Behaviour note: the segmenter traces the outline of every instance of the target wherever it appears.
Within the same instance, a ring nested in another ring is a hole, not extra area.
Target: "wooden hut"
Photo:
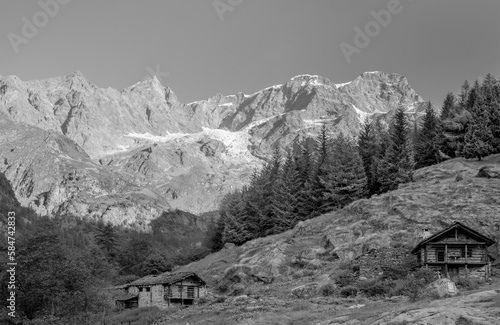
[[[190,272],[181,272],[173,273],[168,272],[157,275],[151,275],[141,278],[123,286],[125,290],[124,296],[116,299],[117,306],[125,308],[144,307],[155,306],[163,308],[167,308],[173,305],[191,305],[198,299],[206,295],[206,284],[197,274]]]
[[[447,228],[423,240],[413,249],[412,254],[416,255],[420,264],[425,267],[434,269],[439,272],[444,276],[449,278],[464,277],[473,277],[486,279],[490,276],[491,268],[491,256],[488,255],[487,248],[496,242],[491,239],[471,228],[466,226],[459,222],[456,222]]]

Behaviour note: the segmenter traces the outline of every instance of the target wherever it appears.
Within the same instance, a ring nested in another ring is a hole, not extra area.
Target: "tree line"
[[[32,210],[21,206],[15,197],[9,181],[0,172],[0,229],[4,230],[0,235],[0,263],[7,266],[7,212],[14,212],[16,217],[15,234],[15,262],[17,262],[15,278],[15,290],[8,287],[10,276],[5,267],[0,270],[0,299],[6,300],[11,291],[15,291],[16,302],[16,319],[38,319],[51,317],[67,324],[87,323],[99,315],[110,313],[114,306],[114,302],[105,288],[130,282],[140,277],[172,270],[174,266],[188,263],[201,258],[209,253],[204,240],[205,233],[203,229],[184,225],[183,220],[196,220],[198,217],[187,212],[176,210],[164,212],[161,217],[151,222],[151,231],[146,233],[98,222],[85,220],[69,215],[58,215],[47,217],[41,217]],[[0,323],[14,320],[5,314],[0,317]]]
[[[289,153],[284,156],[276,145],[272,159],[259,171],[254,172],[248,185],[225,196],[219,207],[219,218],[209,229],[209,245],[214,252],[227,243],[241,244],[252,239],[282,232],[292,228],[299,222],[345,206],[355,200],[397,189],[399,184],[411,182],[414,170],[436,164],[444,160],[457,157],[480,160],[488,155],[500,152],[500,82],[489,73],[481,84],[477,80],[471,88],[466,80],[459,95],[448,93],[438,114],[430,102],[426,103],[424,118],[412,122],[402,105],[395,111],[387,127],[381,118],[367,119],[362,127],[357,140],[341,135],[332,138],[324,124],[312,150],[304,142],[295,154]]]

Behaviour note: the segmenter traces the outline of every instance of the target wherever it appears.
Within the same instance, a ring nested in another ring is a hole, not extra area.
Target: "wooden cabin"
[[[466,226],[459,222],[456,222],[447,228],[422,240],[413,250],[412,254],[416,255],[420,265],[440,272],[446,278],[471,277],[486,279],[490,276],[491,268],[491,257],[488,255],[487,248],[496,242],[491,239],[471,228]]]
[[[190,272],[181,272],[173,273],[168,272],[157,275],[152,275],[141,278],[121,287],[125,290],[122,296],[117,297],[115,301],[118,308],[130,308],[156,306],[162,308],[167,308],[174,305],[190,305],[194,304],[196,300],[206,295],[206,284],[197,274]]]

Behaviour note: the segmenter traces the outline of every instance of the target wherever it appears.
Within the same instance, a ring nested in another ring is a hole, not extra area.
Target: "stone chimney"
[[[422,227],[422,232],[420,236],[422,240],[426,239],[432,235],[430,231],[429,227],[424,227],[423,229]]]

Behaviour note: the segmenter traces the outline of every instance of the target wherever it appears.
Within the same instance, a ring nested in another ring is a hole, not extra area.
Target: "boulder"
[[[483,178],[496,178],[500,179],[500,167],[494,166],[485,166],[480,168],[478,173],[476,176],[476,177]]]
[[[442,278],[444,279],[439,279],[433,282],[427,286],[424,290],[424,296],[436,296],[440,298],[454,296],[458,295],[458,290],[454,282],[446,278]]]
[[[291,292],[292,295],[298,298],[309,298],[313,296],[316,293],[318,284],[316,283],[310,283],[308,284],[299,286],[292,289]]]

